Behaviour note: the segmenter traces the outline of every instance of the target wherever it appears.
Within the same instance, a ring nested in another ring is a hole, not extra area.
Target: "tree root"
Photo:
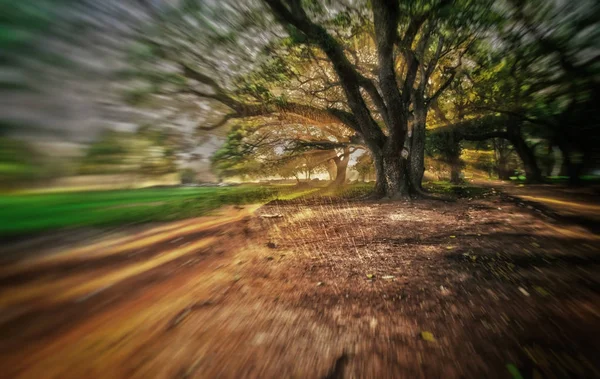
[[[439,195],[435,195],[424,191],[420,188],[412,188],[411,190],[413,193],[413,197],[417,199],[424,199],[441,201],[448,202],[456,202],[457,200],[456,198]]]

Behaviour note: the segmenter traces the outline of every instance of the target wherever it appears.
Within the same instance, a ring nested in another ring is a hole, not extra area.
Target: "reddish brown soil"
[[[118,241],[98,243],[91,248],[71,248],[61,253],[15,262],[0,268],[0,364],[3,376],[29,378],[413,378],[510,378],[516,368],[524,378],[600,377],[600,290],[600,237],[581,227],[556,222],[535,211],[494,196],[481,200],[395,202],[385,203],[302,201],[268,204],[247,218],[244,210],[231,210],[220,218],[189,220],[133,234]]]

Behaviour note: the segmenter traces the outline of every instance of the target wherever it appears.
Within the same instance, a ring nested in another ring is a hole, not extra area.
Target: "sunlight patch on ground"
[[[80,296],[89,295],[97,291],[106,289],[128,278],[150,270],[187,254],[193,253],[212,244],[216,238],[206,238],[194,243],[179,248],[166,251],[151,259],[137,263],[128,265],[123,268],[114,270],[111,273],[89,281],[84,281],[85,277],[90,275],[80,275],[76,277],[70,277],[60,280],[55,280],[49,283],[42,285],[38,282],[34,282],[29,285],[15,288],[2,292],[0,298],[0,306],[8,306],[37,299],[41,301],[45,299],[51,299],[54,301],[61,301]]]
[[[134,235],[115,239],[107,239],[81,247],[64,250],[58,253],[22,262],[4,270],[0,270],[0,275],[10,272],[12,274],[35,266],[47,264],[55,264],[81,258],[83,259],[103,257],[133,250],[140,249],[187,235],[222,226],[231,222],[238,221],[254,212],[261,205],[249,205],[240,210],[229,207],[221,211],[219,215],[214,217],[203,217],[185,220],[153,228]]]
[[[556,237],[556,232],[565,237],[576,239],[581,239],[593,241],[600,241],[600,235],[596,235],[581,227],[576,226],[562,227],[557,226],[546,223],[547,228],[537,233],[539,235],[543,235],[549,237]]]
[[[554,198],[540,197],[533,196],[519,195],[519,197],[529,201],[535,201],[545,203],[547,203],[564,206],[570,208],[575,208],[583,210],[596,212],[600,212],[600,205],[587,204],[567,201],[559,200]]]

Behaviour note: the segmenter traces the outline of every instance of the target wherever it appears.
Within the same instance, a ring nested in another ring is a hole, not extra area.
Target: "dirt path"
[[[504,181],[491,181],[475,180],[473,184],[490,188],[494,188],[515,199],[524,202],[537,208],[552,217],[566,221],[568,223],[573,223],[587,226],[595,232],[600,232],[600,187],[596,186],[580,187],[574,187],[563,185],[537,184],[517,185]]]
[[[450,204],[433,201],[381,203],[273,203],[258,209],[250,219],[251,208],[231,209],[219,217],[183,221],[84,246],[0,267],[0,364],[6,377],[35,378],[216,378],[460,378],[508,378],[517,370],[524,377],[600,377],[598,361],[600,334],[599,237],[585,229],[541,217],[539,213],[494,196],[483,200],[463,200]]]

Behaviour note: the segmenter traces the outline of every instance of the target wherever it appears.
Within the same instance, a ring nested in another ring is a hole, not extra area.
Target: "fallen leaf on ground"
[[[507,364],[506,366],[511,375],[512,375],[513,379],[523,379],[523,378],[520,372],[517,367],[513,364]]]
[[[426,341],[431,342],[435,342],[435,338],[431,332],[426,331],[422,331],[421,334],[421,338]]]

